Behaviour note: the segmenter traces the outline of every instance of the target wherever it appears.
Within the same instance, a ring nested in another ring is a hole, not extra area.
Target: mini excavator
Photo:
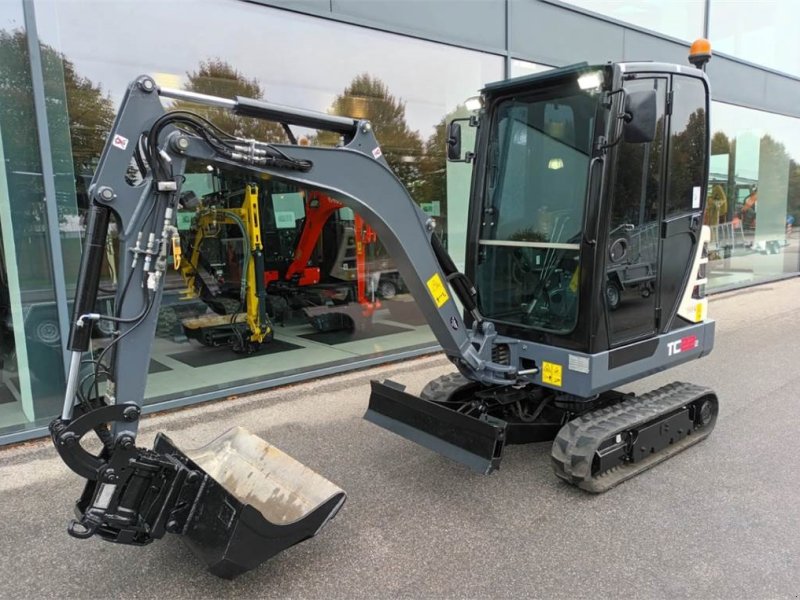
[[[291,304],[300,304],[309,322],[317,331],[352,330],[367,326],[376,310],[381,306],[373,290],[368,290],[367,247],[377,242],[377,236],[359,214],[354,215],[352,227],[343,227],[336,245],[337,249],[332,266],[328,264],[330,276],[348,283],[344,286],[336,283],[328,285],[322,282],[322,272],[320,266],[310,266],[314,252],[322,237],[325,226],[346,205],[317,190],[309,190],[303,194],[304,215],[301,220],[292,259],[285,269],[268,269],[264,274],[268,293],[273,297],[287,298]],[[343,297],[337,303],[333,300],[337,297]]]
[[[183,330],[187,337],[198,341],[207,346],[229,345],[234,352],[250,354],[257,351],[263,343],[267,343],[273,338],[273,330],[266,311],[266,296],[264,276],[264,260],[261,232],[258,185],[246,184],[241,206],[237,208],[210,206],[199,207],[193,221],[194,238],[191,245],[188,260],[182,262],[180,245],[173,249],[173,263],[184,277],[190,297],[199,297],[216,313],[182,320]],[[201,277],[198,268],[203,260],[202,253],[203,241],[218,236],[221,229],[229,225],[237,226],[243,237],[243,261],[239,295],[240,309],[229,315],[222,303],[215,298]]]
[[[86,481],[69,534],[141,546],[170,533],[180,535],[219,577],[233,577],[320,531],[343,505],[344,491],[247,431],[235,428],[200,450],[181,450],[162,433],[151,450],[135,445],[149,358],[168,256],[176,235],[174,221],[187,159],[194,159],[323,193],[360,214],[382,240],[455,370],[414,396],[392,381],[373,382],[366,419],[485,474],[499,467],[506,444],[552,441],[552,465],[558,478],[591,492],[603,492],[705,438],[716,426],[718,397],[706,386],[677,382],[638,396],[615,388],[709,354],[714,343],[714,322],[708,318],[705,291],[707,229],[703,227],[709,156],[709,85],[703,69],[654,62],[576,65],[486,85],[474,116],[448,124],[448,159],[472,163],[465,272],[459,272],[437,235],[435,221],[418,207],[386,163],[370,122],[304,110],[241,97],[227,99],[160,87],[143,75],[129,86],[89,191],[92,199],[69,343],[71,363],[62,415],[51,424],[52,440],[65,463]],[[225,108],[238,115],[338,133],[345,140],[340,147],[284,145],[237,138],[190,111],[164,111],[162,97]],[[636,232],[652,229],[657,233],[648,295],[631,286],[611,308],[607,292],[608,274],[626,263]],[[108,224],[113,212],[120,232],[119,279],[114,315],[93,313]],[[104,393],[90,396],[79,383],[94,321],[110,321],[117,329],[107,349],[88,367],[110,373]],[[461,126],[476,128],[475,147],[464,152]],[[103,446],[95,455],[79,443],[91,430]],[[133,160],[143,177],[140,185],[127,184],[125,174]],[[701,46],[692,58],[699,65],[711,54]]]
[[[286,299],[286,303],[299,304],[310,324],[318,331],[351,330],[368,323],[380,304],[374,293],[370,296],[367,290],[367,246],[377,241],[375,234],[359,215],[355,215],[352,229],[346,228],[338,245],[337,265],[353,262],[354,268],[343,273],[355,279],[354,284],[345,286],[345,301],[329,305],[314,293],[321,285],[321,267],[310,265],[312,255],[320,240],[326,222],[345,205],[316,190],[304,194],[304,216],[301,221],[291,261],[282,268],[266,268],[266,248],[262,242],[262,207],[264,199],[257,183],[247,183],[243,193],[230,194],[225,204],[235,203],[241,195],[241,206],[222,206],[218,195],[196,201],[193,193],[187,195],[192,201],[181,199],[181,205],[193,203],[194,214],[187,248],[175,247],[173,253],[174,266],[180,271],[186,284],[183,300],[198,298],[215,313],[185,318],[181,322],[185,336],[209,347],[227,346],[237,353],[253,354],[274,337],[273,325],[267,312],[268,296],[274,305],[277,298]],[[215,293],[205,281],[201,269],[221,287],[225,287],[220,269],[205,257],[204,243],[219,239],[229,226],[235,227],[242,237],[243,245],[240,280],[235,296],[240,303],[233,312],[219,296],[231,296],[231,289]],[[341,295],[341,287],[334,284],[330,296]],[[280,323],[284,314],[276,314]]]

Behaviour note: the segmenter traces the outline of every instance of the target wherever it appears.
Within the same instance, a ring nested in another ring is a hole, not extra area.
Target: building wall
[[[38,434],[57,411],[64,382],[64,340],[80,250],[87,185],[127,83],[143,72],[153,74],[161,85],[223,95],[259,96],[278,103],[371,118],[391,162],[417,202],[439,221],[440,230],[457,263],[463,263],[469,166],[444,162],[443,133],[446,120],[464,114],[463,102],[487,82],[581,61],[653,60],[684,63],[691,39],[705,35],[720,39],[719,51],[707,68],[713,87],[711,184],[706,222],[712,229],[709,290],[726,289],[796,273],[800,269],[797,234],[791,224],[800,214],[800,91],[798,44],[788,30],[792,1],[751,2],[752,12],[720,0],[610,2],[602,0],[382,0],[226,0],[62,3],[54,0],[13,0],[0,5],[0,53],[5,85],[0,87],[0,207],[3,262],[0,303],[3,364],[0,385],[0,444]],[[181,321],[207,310],[200,302],[183,299],[181,278],[172,274],[161,312],[145,400],[151,410],[225,396],[428,351],[436,342],[391,269],[391,258],[375,243],[370,250],[381,306],[368,329],[359,322],[354,333],[317,334],[300,308],[271,307],[285,322],[276,324],[276,342],[257,355],[242,358],[226,348],[206,348],[184,338]],[[355,216],[343,210],[325,234],[318,257],[331,290],[292,303],[345,303],[351,273],[336,266],[336,253],[352,232]],[[290,221],[302,218],[303,190],[261,186],[276,220],[269,250],[277,257],[289,253],[295,232]],[[234,177],[214,178],[198,164],[185,184],[199,196],[242,184]],[[226,229],[212,251],[234,284],[238,236]],[[227,124],[264,139],[282,142],[280,130],[241,120]],[[123,275],[110,266],[116,257],[113,230],[102,285],[114,289]],[[299,131],[315,143],[337,143],[316,131]],[[96,358],[109,341],[99,329],[93,342]],[[87,394],[95,377],[89,371],[84,381]],[[101,296],[101,310],[110,309],[110,296]]]

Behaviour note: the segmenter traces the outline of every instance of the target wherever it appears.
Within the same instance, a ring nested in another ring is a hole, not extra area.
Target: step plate
[[[372,390],[368,409],[364,416],[366,420],[468,467],[477,473],[488,474],[499,467],[506,438],[506,422],[492,417],[477,418],[463,414],[405,392],[404,386],[388,380],[383,383],[371,381]]]

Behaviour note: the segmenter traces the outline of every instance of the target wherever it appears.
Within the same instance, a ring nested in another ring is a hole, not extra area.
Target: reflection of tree
[[[197,70],[187,74],[188,82],[183,88],[189,91],[227,98],[239,96],[255,99],[264,99],[264,90],[255,78],[250,79],[224,60],[217,58],[201,61]],[[173,110],[188,110],[202,115],[224,131],[237,136],[269,142],[284,143],[288,141],[284,132],[280,125],[273,122],[236,115],[224,108],[204,106],[177,100],[172,107]]]
[[[80,76],[76,71],[73,63],[61,55],[67,103],[72,152],[75,174],[80,175],[88,169],[93,169],[102,151],[106,138],[113,124],[115,110],[108,95],[104,95],[99,85],[95,85],[87,78]],[[45,71],[45,83],[49,80],[47,73],[48,62],[55,54],[42,53]]]
[[[704,109],[698,109],[689,115],[685,129],[672,133],[670,147],[670,181],[667,208],[668,212],[688,210],[691,206],[693,187],[700,185],[706,158],[706,115]]]
[[[5,151],[6,168],[10,171],[40,172],[38,150],[36,141],[35,118],[32,84],[30,77],[29,60],[26,35],[22,30],[12,32],[0,31],[0,124]]]
[[[17,245],[17,256],[7,256],[7,260],[16,260],[22,288],[47,286],[52,271],[48,260],[45,234],[46,224],[43,181],[40,161],[26,34],[20,30],[12,32],[0,31],[0,127],[5,165],[0,165],[1,178],[0,185],[8,186],[11,223],[1,223],[3,235],[14,235]]]
[[[420,185],[415,198],[420,202],[427,202],[440,201],[444,207],[447,193],[446,182],[446,116],[435,126],[434,132],[424,144],[424,153],[420,161]]]
[[[661,166],[664,131],[664,116],[657,121],[655,139],[650,143],[620,143],[612,211],[611,229],[625,223],[640,226],[657,218],[661,175]]]
[[[796,223],[800,223],[800,164],[792,159],[790,162],[789,181],[788,188],[788,212],[793,215]]]
[[[552,241],[547,234],[529,227],[527,228],[521,229],[511,234],[508,239],[511,241],[536,242],[545,242]]]
[[[711,138],[711,155],[730,154],[730,145],[731,143],[728,137],[721,131],[716,131]]]
[[[58,175],[71,168],[62,162],[69,154],[67,145],[71,146],[72,168],[76,176],[79,193],[83,187],[83,175],[90,176],[102,150],[107,135],[113,123],[114,111],[110,98],[102,92],[101,88],[77,73],[72,62],[49,46],[41,45],[41,53],[51,137],[58,131],[69,131],[70,139],[58,140],[53,138],[54,166]],[[6,152],[6,158],[11,171],[39,172],[39,149],[36,143],[35,117],[26,34],[20,30],[12,32],[0,31],[0,73],[3,119],[2,123],[4,142],[13,148],[13,152]],[[66,92],[66,112],[60,100]],[[60,123],[61,119],[68,119],[68,123]],[[63,93],[60,87],[63,80]]]
[[[390,94],[387,86],[379,79],[368,74],[363,74],[355,77],[352,81],[334,101],[329,112],[334,114],[370,120],[373,126],[384,156],[391,168],[409,190],[413,197],[417,198],[420,185],[420,163],[422,155],[422,143],[418,134],[410,129],[405,119],[405,103]],[[339,140],[339,135],[331,132],[320,132],[315,142],[324,145],[336,145]]]

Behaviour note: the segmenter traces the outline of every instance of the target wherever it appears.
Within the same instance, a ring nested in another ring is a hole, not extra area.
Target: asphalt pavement
[[[149,417],[143,420],[139,443],[150,443],[156,431],[165,431],[182,447],[200,446],[231,426],[244,425],[346,489],[349,498],[343,509],[320,535],[293,548],[232,582],[214,578],[175,535],[142,548],[119,546],[96,540],[80,541],[69,537],[64,529],[82,485],[44,441],[0,451],[0,575],[0,598],[203,598],[207,597],[414,598],[797,598],[800,593],[800,327],[800,277],[714,297],[710,313],[717,321],[717,344],[711,356],[622,388],[641,392],[678,379],[715,388],[722,406],[716,430],[707,440],[601,496],[590,495],[558,481],[550,470],[549,444],[507,447],[501,471],[483,477],[362,420],[372,379],[392,378],[417,393],[426,381],[451,370],[439,355]]]

